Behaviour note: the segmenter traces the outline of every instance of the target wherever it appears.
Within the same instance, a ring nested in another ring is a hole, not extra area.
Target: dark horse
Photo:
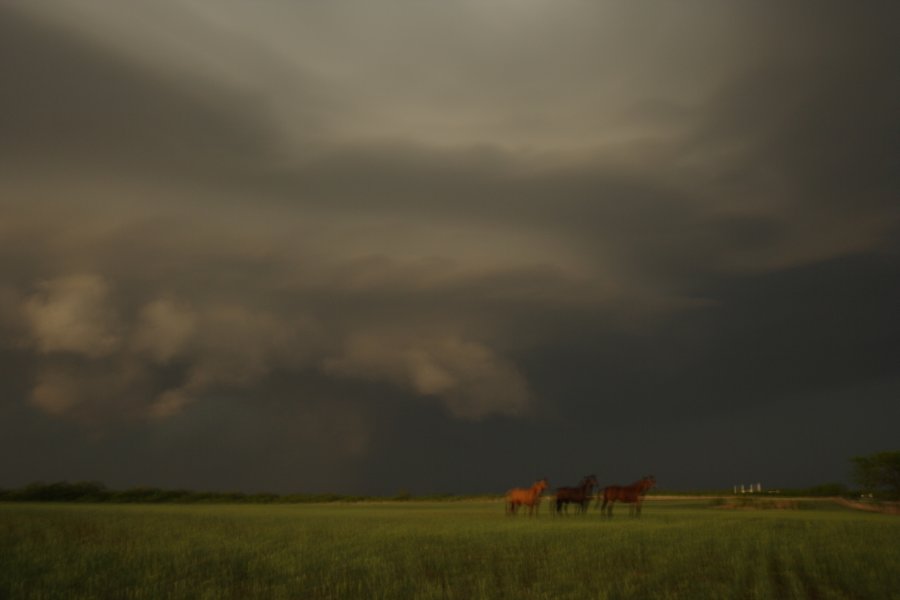
[[[593,494],[593,489],[597,484],[597,478],[593,475],[588,475],[583,478],[580,484],[576,487],[561,487],[557,489],[555,496],[555,509],[557,514],[562,514],[564,505],[567,513],[569,503],[574,503],[578,505],[580,514],[586,512]]]
[[[641,506],[644,496],[648,490],[654,486],[656,481],[652,475],[643,477],[642,479],[628,486],[609,486],[603,489],[603,503],[600,509],[601,515],[605,514],[608,518],[612,517],[613,504],[617,501],[621,501],[630,504],[630,515],[639,517],[641,512]],[[598,494],[597,504],[600,504],[600,494]]]

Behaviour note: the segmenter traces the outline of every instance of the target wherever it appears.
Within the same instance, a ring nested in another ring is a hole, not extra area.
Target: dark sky
[[[714,488],[759,481],[767,488],[849,480],[850,456],[900,448],[900,59],[896,2],[703,2],[655,3],[528,0],[243,2],[238,0],[94,0],[70,3],[12,0],[0,11],[0,488],[36,481],[98,480],[117,488],[141,485],[217,490],[366,493],[496,492],[546,476],[555,487],[595,472],[601,484],[626,483],[650,472],[667,489]]]

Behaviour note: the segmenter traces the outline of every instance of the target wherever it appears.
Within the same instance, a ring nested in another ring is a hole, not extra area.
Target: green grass
[[[900,517],[860,513],[822,503],[805,504],[805,510],[732,510],[712,508],[709,501],[647,501],[642,519],[629,519],[621,506],[612,521],[603,521],[594,510],[586,517],[551,518],[546,512],[536,519],[505,517],[501,502],[408,502],[310,505],[138,505],[0,504],[0,598],[592,598],[900,598]]]

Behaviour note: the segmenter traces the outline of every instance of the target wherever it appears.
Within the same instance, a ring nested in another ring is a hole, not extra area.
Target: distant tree
[[[828,497],[845,496],[849,494],[848,486],[842,483],[824,483],[807,488],[802,495],[818,497]]]
[[[405,501],[412,499],[412,495],[409,491],[405,489],[400,489],[392,498],[392,500]]]
[[[900,499],[900,451],[886,451],[864,456],[853,457],[854,469],[854,479],[865,491],[882,494],[889,498]]]

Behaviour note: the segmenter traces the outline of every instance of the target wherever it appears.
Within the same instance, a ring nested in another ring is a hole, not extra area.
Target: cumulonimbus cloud
[[[176,308],[167,299],[148,304],[143,312],[142,339],[161,343],[166,352],[161,356],[168,356],[173,351],[173,342],[184,348],[181,359],[187,366],[181,384],[164,390],[154,400],[148,410],[149,415],[155,418],[165,418],[175,415],[187,405],[213,390],[225,388],[244,388],[262,380],[275,368],[296,368],[310,359],[312,327],[308,319],[265,313],[238,305],[222,305],[206,307],[199,314]],[[163,326],[156,330],[146,321],[149,317],[150,322],[158,321]],[[161,335],[153,336],[155,330]],[[151,349],[160,349],[151,345]]]
[[[158,20],[143,22],[112,0],[56,11],[22,1],[1,38],[12,50],[0,55],[17,93],[0,98],[12,134],[0,141],[7,165],[0,187],[5,204],[0,243],[6,300],[24,319],[35,381],[32,402],[57,417],[116,410],[164,421],[223,390],[253,393],[279,370],[386,383],[403,393],[430,400],[460,420],[529,414],[539,378],[514,362],[517,336],[526,329],[537,347],[563,343],[551,329],[553,320],[582,319],[596,329],[617,327],[627,314],[673,313],[685,306],[706,306],[703,294],[719,279],[797,268],[882,249],[896,229],[897,87],[879,40],[893,20],[827,3],[822,23],[810,25],[793,9],[782,23],[749,2],[738,14],[696,2],[669,12],[570,2],[577,10],[544,7],[528,27],[548,44],[527,44],[505,9],[476,24],[458,6],[416,7],[404,35],[433,34],[413,61],[390,13],[356,1],[353,19],[335,19],[328,9],[298,3],[280,13],[207,1],[188,11],[177,2],[142,4]],[[675,27],[635,47],[636,32],[676,16]],[[188,32],[175,47],[161,44],[170,31],[173,24]],[[48,121],[46,98],[68,100]],[[362,18],[370,35],[356,35]]]
[[[154,360],[160,363],[166,363],[180,354],[195,333],[197,325],[197,317],[188,305],[177,302],[170,298],[160,298],[145,305],[141,310],[132,340],[134,348],[139,352],[145,352]]]
[[[169,294],[146,301],[130,312],[112,302],[114,283],[96,274],[62,277],[41,283],[39,291],[25,300],[23,310],[29,317],[31,343],[40,350],[40,370],[30,398],[34,405],[49,415],[102,421],[104,417],[166,419],[175,416],[193,402],[226,390],[245,390],[262,383],[276,370],[318,369],[330,378],[348,378],[391,383],[402,393],[435,400],[454,418],[477,421],[492,415],[523,416],[531,412],[534,400],[525,377],[512,361],[495,351],[490,345],[452,328],[439,333],[418,333],[395,322],[376,330],[366,329],[365,321],[342,333],[335,313],[324,316],[325,321],[294,311],[264,311],[226,300],[188,302]]]
[[[24,306],[24,311],[33,332],[36,345],[43,353],[60,352],[69,352],[96,358],[108,355],[118,348],[121,338],[116,319],[108,299],[108,286],[102,278],[92,274],[76,274],[42,282],[37,292],[28,298]]]
[[[484,344],[452,336],[420,337],[404,335],[363,333],[349,338],[340,354],[325,359],[322,366],[326,372],[334,375],[389,382],[409,392],[425,397],[437,398],[450,414],[457,418],[479,420],[491,415],[507,415],[520,416],[528,413],[532,406],[531,392],[525,379],[512,362],[500,356]]]

